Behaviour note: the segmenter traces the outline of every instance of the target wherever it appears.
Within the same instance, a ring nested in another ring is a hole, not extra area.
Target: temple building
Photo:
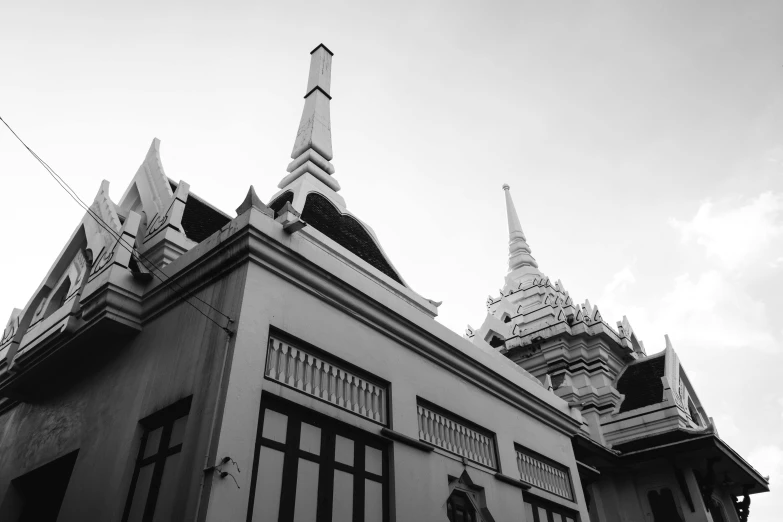
[[[737,522],[747,520],[750,495],[768,491],[768,481],[720,439],[667,338],[664,351],[648,357],[626,318],[612,328],[591,303],[576,304],[560,282],[553,282],[540,271],[520,225],[508,186],[504,187],[510,237],[509,270],[499,297],[490,297],[483,326],[460,336],[437,322],[438,304],[412,290],[385,252],[372,229],[349,211],[334,174],[330,116],[332,52],[322,44],[312,51],[303,111],[289,164],[276,193],[264,203],[250,186],[233,216],[218,209],[164,173],[157,138],[118,203],[109,198],[109,182],[103,180],[91,205],[25,307],[13,311],[0,340],[0,518],[8,522],[139,521],[356,522],[613,522],[628,521]]]

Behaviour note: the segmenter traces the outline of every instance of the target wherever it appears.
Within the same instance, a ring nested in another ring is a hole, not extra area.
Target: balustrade
[[[524,452],[517,450],[517,463],[519,472],[522,480],[539,488],[567,499],[573,500],[572,490],[570,476],[566,470],[560,469]]]
[[[419,438],[433,445],[493,469],[497,469],[495,442],[493,437],[482,433],[456,420],[447,417],[419,404],[418,406]]]
[[[387,391],[385,387],[377,385],[318,356],[274,337],[270,337],[265,373],[267,378],[327,402],[358,415],[382,424],[387,424],[386,403]]]

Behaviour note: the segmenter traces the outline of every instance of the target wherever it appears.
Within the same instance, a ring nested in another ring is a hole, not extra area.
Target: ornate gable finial
[[[245,198],[241,205],[236,210],[238,216],[242,214],[251,208],[254,208],[271,217],[274,217],[274,212],[259,199],[252,185],[251,185]]]
[[[530,267],[524,272],[541,275],[536,261],[531,254],[531,250],[527,242],[523,231],[512,199],[510,193],[510,188],[508,184],[504,184],[503,187],[505,193],[505,197],[509,234],[509,273],[526,267]]]
[[[336,192],[340,190],[340,185],[332,176],[335,170],[330,161],[333,157],[330,120],[330,103],[331,67],[333,53],[321,43],[311,53],[311,60],[304,107],[291,157],[293,161],[286,167],[289,174],[282,179],[278,186],[281,190],[306,173],[309,173],[329,188]]]

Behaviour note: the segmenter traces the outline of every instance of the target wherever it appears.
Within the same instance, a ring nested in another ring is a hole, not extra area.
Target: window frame
[[[380,421],[356,412],[337,403],[304,391],[300,388],[274,378],[268,375],[265,368],[264,379],[277,385],[293,390],[306,396],[355,415],[368,421],[388,428],[391,416],[390,408],[391,396],[391,383],[377,376],[308,342],[294,336],[271,325],[265,348],[265,365],[269,363],[269,357],[270,343],[277,340],[308,354],[345,372],[353,375],[383,390],[384,394],[382,402],[382,407],[386,417]]]
[[[574,522],[579,522],[578,512],[572,509],[529,493],[523,493],[523,502],[532,505],[534,518],[525,522],[554,522],[553,514],[557,514],[561,516],[562,522],[566,522],[567,518]],[[547,521],[540,520],[538,509],[539,507],[544,509],[547,513]]]
[[[467,509],[462,510],[473,520],[470,522],[481,522],[480,511],[475,505],[467,492],[456,487],[450,494],[446,502],[447,514],[447,518],[450,522],[454,522],[452,516],[456,516],[456,506],[452,499],[455,498],[461,498]],[[449,511],[451,507],[452,512],[450,517]]]
[[[449,420],[455,423],[471,430],[489,439],[492,443],[492,454],[495,464],[494,466],[489,466],[470,457],[461,454],[446,448],[440,445],[434,444],[420,437],[419,440],[449,454],[468,461],[473,465],[496,472],[501,472],[499,454],[499,448],[496,433],[480,425],[431,402],[421,396],[417,396],[416,408],[420,406]]]
[[[365,479],[380,483],[382,488],[382,522],[390,522],[390,475],[391,443],[387,440],[265,391],[262,395],[255,446],[246,522],[252,522],[261,446],[283,452],[283,465],[278,520],[282,522],[289,522],[294,519],[296,503],[296,490],[299,458],[318,463],[317,521],[329,521],[332,517],[334,486],[334,471],[338,470],[351,474],[353,478],[353,503],[352,516],[354,522],[364,520],[364,493]],[[265,410],[270,410],[287,416],[286,443],[263,438]],[[318,456],[299,448],[302,422],[321,429],[321,449]],[[335,461],[335,440],[337,435],[351,439],[354,443],[354,465],[351,466]],[[365,447],[372,447],[382,452],[382,476],[365,470]]]
[[[174,424],[179,419],[188,416],[192,400],[192,395],[162,409],[139,421],[143,430],[136,459],[134,461],[134,470],[123,511],[122,522],[127,522],[131,512],[141,469],[151,464],[153,465],[153,473],[145,499],[145,504],[141,520],[145,522],[152,521],[158,501],[165,465],[168,458],[182,451],[184,442],[169,448]],[[159,428],[163,428],[156,452],[148,457],[144,457],[149,435]]]
[[[570,490],[570,497],[565,497],[557,493],[538,486],[534,484],[530,484],[532,487],[571,502],[575,502],[576,498],[574,480],[570,468],[545,456],[515,442],[515,452],[524,454],[556,469],[564,473],[567,477]]]

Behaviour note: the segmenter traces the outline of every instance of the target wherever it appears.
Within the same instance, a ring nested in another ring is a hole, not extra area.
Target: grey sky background
[[[771,476],[772,494],[753,497],[753,522],[776,521],[783,510],[783,324],[779,318],[783,303],[783,3],[778,1],[534,2],[329,2],[325,4],[244,2],[73,2],[14,2],[0,8],[0,115],[86,200],[92,201],[102,179],[111,181],[111,195],[117,202],[145,155],[153,137],[160,137],[163,165],[169,177],[190,182],[192,191],[233,216],[251,183],[266,201],[285,173],[301,113],[311,49],[322,41],[334,52],[332,118],[336,174],[349,209],[374,229],[387,253],[409,284],[422,295],[442,303],[439,321],[457,332],[483,323],[487,294],[496,295],[506,273],[507,233],[501,185],[509,182],[530,246],[543,272],[562,282],[578,302],[588,297],[611,325],[625,313],[651,354],[662,350],[667,332],[720,435],[762,472]],[[24,306],[84,214],[4,128],[0,128],[0,219],[3,224],[1,315]]]

